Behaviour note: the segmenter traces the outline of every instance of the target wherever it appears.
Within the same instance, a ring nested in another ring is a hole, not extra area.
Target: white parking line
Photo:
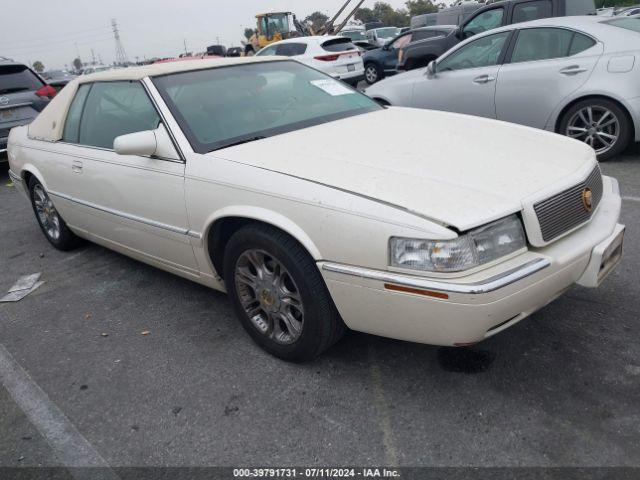
[[[0,345],[0,380],[5,388],[30,421],[50,445],[61,464],[66,467],[101,467],[99,471],[99,477],[106,479],[118,479],[119,477],[110,469],[108,464],[75,427],[59,408],[49,399],[47,395],[15,360],[4,346]],[[70,468],[69,472],[76,478],[96,478],[87,470]]]
[[[623,196],[622,199],[626,201],[636,202],[640,202],[640,197],[628,196]]]

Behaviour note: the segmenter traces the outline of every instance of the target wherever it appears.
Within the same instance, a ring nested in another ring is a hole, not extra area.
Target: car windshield
[[[400,29],[393,27],[387,27],[389,28],[384,28],[378,29],[377,28],[376,33],[379,38],[392,38],[398,35],[400,31]]]
[[[616,18],[602,23],[604,23],[621,28],[622,28],[640,33],[640,17],[625,17],[621,18]]]
[[[296,62],[283,60],[279,61],[254,63],[177,73],[153,78],[153,81],[196,152],[206,153],[236,144],[268,137],[340,119],[381,109],[379,105],[364,95],[325,74]]]

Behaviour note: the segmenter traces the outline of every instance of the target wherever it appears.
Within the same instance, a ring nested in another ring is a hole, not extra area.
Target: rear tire
[[[72,232],[57,211],[44,187],[36,177],[32,176],[29,182],[29,192],[33,210],[39,225],[43,233],[49,242],[57,249],[63,251],[67,251],[77,247],[81,243],[81,239]]]
[[[232,235],[225,249],[224,260],[224,277],[229,296],[241,324],[257,344],[272,355],[288,361],[304,361],[313,359],[340,339],[345,328],[314,260],[298,242],[286,233],[267,225],[253,224],[242,228]]]
[[[368,84],[371,85],[379,81],[383,78],[383,74],[379,66],[374,63],[370,62],[365,65],[365,79]]]
[[[578,102],[568,109],[562,117],[559,128],[559,133],[583,142],[595,149],[598,161],[606,161],[622,153],[629,145],[632,133],[632,125],[625,111],[614,102],[601,98],[590,98]]]

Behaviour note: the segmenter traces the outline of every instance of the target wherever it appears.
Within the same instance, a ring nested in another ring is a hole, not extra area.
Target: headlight
[[[470,269],[507,255],[526,247],[525,235],[519,219],[515,214],[505,218],[473,230],[452,240],[430,240],[403,238],[395,237],[390,239],[390,266],[416,270],[439,272],[456,272]]]

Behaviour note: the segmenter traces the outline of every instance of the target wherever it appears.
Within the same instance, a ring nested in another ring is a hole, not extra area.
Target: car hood
[[[297,177],[390,204],[463,231],[521,210],[523,199],[555,184],[566,182],[567,177],[596,162],[593,151],[580,142],[547,132],[499,121],[444,112],[393,107],[324,124],[213,152],[208,155]]]

